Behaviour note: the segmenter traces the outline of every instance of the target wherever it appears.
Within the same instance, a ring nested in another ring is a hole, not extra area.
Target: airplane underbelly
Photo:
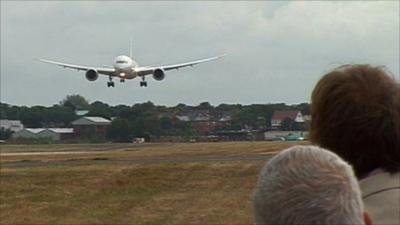
[[[118,77],[125,79],[132,79],[136,77],[137,75],[136,71],[135,71],[131,68],[119,68],[117,71]]]

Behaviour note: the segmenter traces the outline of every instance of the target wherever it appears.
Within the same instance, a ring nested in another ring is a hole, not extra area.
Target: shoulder
[[[400,181],[400,173],[393,174],[385,173],[379,173],[368,177],[360,181],[360,185],[362,192],[365,208],[371,215],[375,224],[400,224]]]
[[[360,186],[363,192],[363,196],[372,194],[373,192],[380,191],[384,192],[387,189],[395,188],[400,188],[400,173],[390,174],[386,172],[380,172],[360,180]]]

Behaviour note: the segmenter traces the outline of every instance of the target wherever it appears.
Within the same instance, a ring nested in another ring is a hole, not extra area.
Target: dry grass
[[[5,162],[27,160],[39,160],[43,161],[60,160],[83,159],[103,158],[112,159],[172,159],[181,157],[218,156],[230,156],[255,155],[264,154],[270,152],[275,152],[288,147],[294,144],[293,142],[227,142],[223,143],[192,143],[164,144],[146,144],[142,145],[130,144],[115,144],[61,145],[2,145],[0,153],[0,161]],[[35,152],[52,152],[50,150],[65,153],[61,155],[4,155],[8,153]]]
[[[175,164],[131,165],[103,165],[24,168],[15,169],[7,168],[0,168],[0,224],[177,224],[252,224],[251,195],[259,170],[265,161],[239,162],[185,163]],[[125,146],[128,151],[110,152],[106,153],[108,157],[126,157],[141,158],[164,157],[179,157],[183,155],[189,155],[193,157],[201,157],[205,155],[234,155],[261,154],[266,152],[280,150],[295,143],[288,143],[249,142],[247,143],[174,144],[149,146],[133,150]],[[87,146],[81,146],[85,151]],[[13,160],[22,159],[17,157]]]

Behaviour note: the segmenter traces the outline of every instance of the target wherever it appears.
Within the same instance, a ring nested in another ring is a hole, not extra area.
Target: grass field
[[[252,224],[251,196],[259,171],[268,158],[259,158],[255,156],[272,156],[277,152],[292,145],[305,143],[271,142],[239,142],[233,143],[158,144],[135,145],[131,144],[73,145],[13,145],[1,145],[0,196],[0,224],[178,224]],[[63,154],[22,155],[13,153],[30,152],[51,152],[49,151],[63,152]],[[41,161],[40,166],[32,167],[24,162]],[[85,164],[70,164],[61,162],[71,162],[75,160],[85,160]],[[142,165],[141,160],[154,160]],[[127,160],[128,163],[118,164],[119,160]],[[225,157],[237,157],[224,162]],[[212,161],[200,161],[205,158]],[[163,163],[166,158],[169,163]],[[186,159],[174,162],[179,159]]]

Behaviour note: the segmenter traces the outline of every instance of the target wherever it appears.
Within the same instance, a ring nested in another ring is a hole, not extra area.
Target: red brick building
[[[271,126],[274,127],[280,127],[282,123],[285,119],[289,119],[295,122],[300,123],[304,123],[304,119],[302,113],[299,111],[275,111],[271,119]]]
[[[78,139],[88,140],[92,139],[103,140],[106,138],[106,134],[108,126],[110,126],[111,122],[110,120],[100,117],[83,117],[79,119],[72,122],[73,127],[75,136]]]

